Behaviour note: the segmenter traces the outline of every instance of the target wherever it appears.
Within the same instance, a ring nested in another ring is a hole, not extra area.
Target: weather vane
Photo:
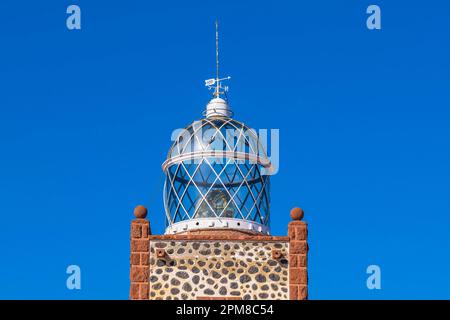
[[[205,80],[205,85],[209,90],[214,89],[213,97],[214,96],[216,98],[220,97],[221,94],[225,94],[228,90],[228,86],[222,86],[221,83],[222,81],[231,79],[231,77],[230,76],[222,78],[219,77],[219,39],[218,26],[218,22],[217,19],[215,23],[216,29],[216,78],[212,78],[207,80]]]

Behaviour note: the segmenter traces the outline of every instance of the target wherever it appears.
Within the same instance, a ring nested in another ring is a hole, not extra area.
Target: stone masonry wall
[[[150,299],[198,299],[212,297],[226,298],[233,297],[244,299],[289,299],[289,242],[239,241],[235,241],[155,240],[150,240]],[[273,258],[273,251],[278,251],[281,256],[277,259]]]
[[[130,278],[131,282],[130,289],[130,298],[137,300],[148,300],[149,294],[149,236],[151,232],[150,229],[149,221],[143,218],[139,218],[132,221],[131,228],[131,244],[130,267]]]
[[[130,285],[130,299],[135,300],[164,299],[276,299],[304,300],[308,298],[308,287],[307,256],[309,248],[307,242],[308,226],[302,221],[303,211],[299,208],[294,208],[291,212],[292,221],[288,224],[288,236],[269,236],[249,234],[231,230],[209,230],[209,234],[201,230],[187,234],[173,235],[151,235],[150,222],[146,219],[147,211],[143,206],[137,206],[134,213],[136,218],[131,222]]]

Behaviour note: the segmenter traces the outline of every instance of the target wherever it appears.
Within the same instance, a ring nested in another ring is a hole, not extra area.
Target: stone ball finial
[[[304,216],[304,212],[302,208],[296,207],[297,208],[293,208],[290,212],[290,215],[292,219],[298,221],[302,220]]]
[[[146,218],[148,212],[147,207],[146,209],[143,205],[139,205],[135,207],[134,212],[134,216],[139,219],[143,219]]]

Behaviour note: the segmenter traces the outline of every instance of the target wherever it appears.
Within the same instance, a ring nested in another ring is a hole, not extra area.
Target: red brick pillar
[[[134,211],[135,218],[131,224],[131,244],[130,267],[130,278],[131,282],[130,291],[130,300],[149,300],[149,236],[151,233],[149,221],[146,219],[147,213],[147,209],[142,206],[137,206]]]
[[[308,250],[307,237],[307,224],[301,220],[303,217],[303,210],[299,208],[295,208],[291,210],[291,216],[293,220],[288,224],[288,235],[290,239],[289,250],[289,280],[290,300],[306,300],[308,297],[308,290],[307,286],[308,282],[307,263],[307,254]]]

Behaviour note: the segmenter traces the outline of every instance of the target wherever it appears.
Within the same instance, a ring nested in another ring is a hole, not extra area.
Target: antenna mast
[[[222,87],[221,83],[222,81],[231,79],[231,77],[220,78],[219,75],[219,39],[218,22],[216,19],[215,23],[216,31],[216,77],[211,79],[205,80],[205,86],[209,89],[214,89],[214,90],[213,94],[214,98],[219,98],[221,94],[225,94],[228,90],[228,86]],[[223,89],[223,91],[220,90]]]
[[[219,40],[218,25],[218,21],[217,19],[215,23],[216,29],[216,83],[219,84]],[[216,88],[214,96],[217,98],[218,96],[219,98],[219,89],[220,85],[217,85]]]

